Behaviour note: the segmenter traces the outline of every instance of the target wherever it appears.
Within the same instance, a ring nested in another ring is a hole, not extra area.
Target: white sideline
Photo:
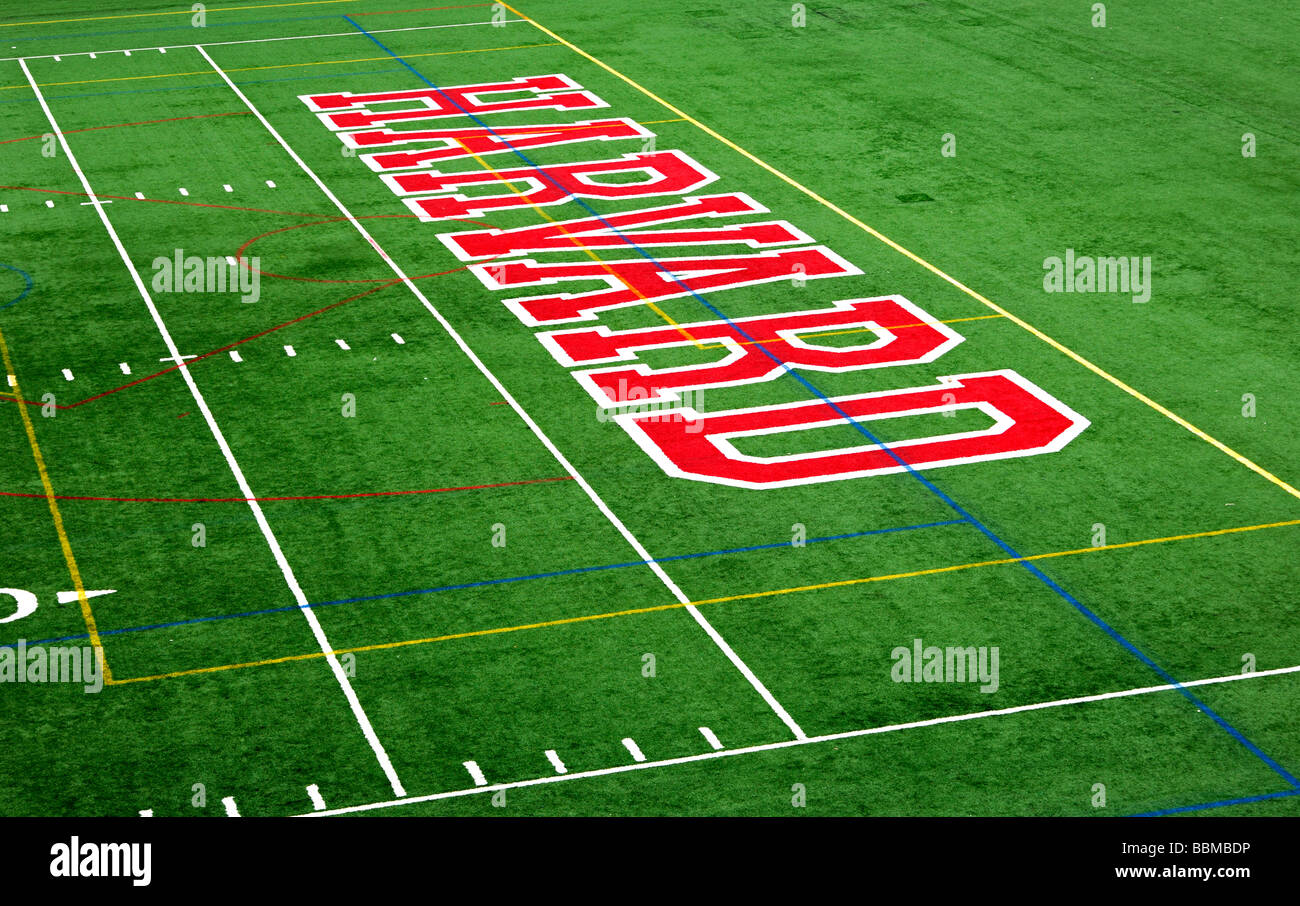
[[[329,816],[361,812],[539,785],[605,776],[639,770],[677,765],[827,742],[980,719],[1176,690],[1178,686],[1165,684],[977,712],[784,741],[660,760],[626,764],[608,768],[536,778],[352,806],[297,815],[293,817]],[[1225,683],[1254,678],[1300,673],[1300,665],[1289,667],[1202,679],[1179,684],[1184,688]]]
[[[44,59],[51,58],[58,62],[64,57],[69,57],[86,55],[93,57],[98,53],[106,54],[119,53],[128,54],[133,51],[157,50],[165,54],[168,49],[185,49],[197,46],[193,44],[155,46],[125,49],[124,48],[73,53],[65,53],[58,55],[33,55],[24,57],[0,58],[0,62],[17,61],[23,59]],[[361,32],[351,31],[344,33],[335,33],[312,35],[291,36],[218,42],[204,42],[209,46],[220,46],[335,37],[363,36]],[[371,34],[492,25],[493,22],[480,22],[370,30]],[[525,19],[508,19],[504,22],[525,23]]]
[[[294,598],[297,602],[348,701],[353,713],[397,796],[405,795],[405,791],[352,686],[291,568],[222,432],[197,386],[188,367],[177,369],[187,385],[253,514]],[[101,220],[144,301],[155,324],[174,361],[184,362],[141,277],[109,219],[103,206],[94,206]],[[19,63],[67,157],[87,194],[93,197],[93,190],[80,166],[24,60],[20,58]]]
[[[290,156],[380,256],[385,260],[396,275],[437,320],[448,335],[509,404],[534,434],[614,526],[642,559],[710,637],[794,735],[798,739],[806,738],[804,732],[772,694],[681,590],[597,493],[465,341],[459,333],[380,246],[365,228],[292,148],[242,91],[214,61],[202,46],[195,46],[196,50],[201,54]]]

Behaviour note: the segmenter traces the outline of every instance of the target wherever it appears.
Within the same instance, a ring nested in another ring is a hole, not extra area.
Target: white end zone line
[[[347,814],[540,785],[619,774],[626,772],[685,764],[735,756],[961,722],[1177,690],[1179,686],[1166,684],[1137,688],[923,720],[732,749],[726,749],[664,760],[639,762],[606,768],[489,785],[302,814],[293,817],[311,817]],[[1182,688],[1219,684],[1256,678],[1300,673],[1300,665],[1289,667],[1209,678],[1181,683]]]
[[[187,367],[182,367],[177,370],[187,385],[230,469],[285,579],[346,697],[354,715],[390,783],[395,795],[405,795],[405,791],[356,694],[319,621],[290,566],[221,430]],[[122,243],[103,206],[94,206],[95,210],[128,270],[173,360],[184,362],[139,273]],[[24,60],[19,58],[19,63],[67,157],[88,196],[95,194]]]
[[[610,509],[593,488],[471,348],[453,326],[428,299],[394,260],[384,252],[368,231],[292,148],[242,91],[215,62],[201,45],[197,50],[299,166],[371,246],[375,248],[397,276],[435,318],[449,336],[567,472],[655,574],[749,682],[798,740],[806,739],[805,733],[784,708],[697,608],[689,603],[690,599],[673,581],[625,525]]]
[[[25,57],[0,58],[0,62],[17,61],[21,59],[53,59],[60,62],[63,57],[88,56],[93,57],[97,54],[107,54],[122,53],[129,55],[133,52],[155,50],[165,54],[168,49],[185,49],[197,46],[193,44],[157,46],[124,49],[98,50],[94,52],[65,53],[58,55],[33,55]],[[207,46],[216,46],[274,42],[309,39],[340,37],[360,37],[362,33],[354,30],[349,32],[311,35],[290,36],[218,42],[205,42]],[[467,23],[371,30],[370,34],[376,34],[462,27],[485,26],[495,24],[489,21]],[[502,20],[507,23],[521,23],[527,20],[517,18]]]

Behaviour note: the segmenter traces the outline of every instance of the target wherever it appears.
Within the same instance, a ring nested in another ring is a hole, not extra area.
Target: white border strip
[[[552,783],[612,775],[632,771],[698,762],[714,759],[933,726],[1129,697],[1193,687],[1225,683],[1254,678],[1300,673],[1300,665],[1290,667],[1210,678],[1180,683],[1145,687],[930,719],[825,735],[704,753],[690,756],[628,764],[607,768],[431,794],[302,814],[293,817],[330,816],[362,812]]]
[[[104,206],[96,204],[95,209],[133,280],[173,360],[183,365],[177,369],[187,385],[213,436],[274,557],[295,600],[298,604],[347,699],[354,715],[390,783],[395,795],[405,795],[405,791],[383,746],[378,739],[317,617],[291,568],[222,432],[183,359],[140,275],[107,215]],[[67,157],[88,196],[94,197],[94,192],[24,60],[20,58],[19,63]]]
[[[448,321],[335,195],[292,148],[242,91],[214,61],[202,46],[194,47],[222,78],[288,154],[384,260],[397,276],[436,319],[447,334],[500,394],[532,432],[621,534],[634,550],[690,614],[798,739],[806,738],[804,732],[772,694],[676,584],[550,439]]]

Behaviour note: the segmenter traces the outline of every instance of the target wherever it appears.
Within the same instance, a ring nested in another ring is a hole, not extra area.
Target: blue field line
[[[248,617],[282,613],[341,605],[485,587],[669,562],[781,548],[794,548],[793,540],[735,548],[675,555],[662,558],[583,567],[519,576],[493,579],[398,592],[369,595],[329,601],[287,606],[116,629],[98,631],[101,637],[156,630]],[[805,545],[952,525],[962,524],[963,519],[871,530],[806,539]],[[30,646],[52,644],[89,639],[88,632],[76,635],[25,642]],[[17,643],[0,644],[0,648],[15,648]]]
[[[15,298],[3,304],[0,304],[0,310],[3,310],[23,300],[32,290],[34,283],[30,275],[24,270],[8,264],[0,263],[0,267],[18,274],[25,281],[25,286],[22,292]]]
[[[752,338],[715,306],[681,280],[633,240],[610,223],[585,202],[551,180],[545,171],[480,118],[469,112],[453,98],[348,16],[344,14],[344,19],[425,84],[436,91],[477,125],[485,130],[538,173],[539,178],[566,195],[682,288],[720,320],[725,322],[858,431],[892,458],[909,474],[1008,555],[1021,560],[1021,565],[1054,592],[1184,695],[1193,704],[1294,787],[1300,788],[1300,781],[1250,741],[1240,732],[1183,686],[1166,671],[1032,563],[1023,560],[1018,552],[931,481],[920,473],[810,382],[762,344]]]
[[[134,89],[65,95],[47,95],[46,100],[89,98],[142,93],[153,93],[188,90],[213,87],[229,89],[225,82],[211,82],[190,85],[148,89]],[[240,86],[281,82],[298,81],[344,75],[358,75],[381,74],[403,71],[403,69],[389,69],[341,72],[334,71],[318,73],[309,76],[287,77],[242,81],[235,83]],[[3,101],[0,104],[39,103],[35,97]]]
[[[1279,799],[1300,795],[1300,789],[1291,789],[1272,793],[1171,808],[1134,814],[1127,817],[1159,817],[1192,812]]]

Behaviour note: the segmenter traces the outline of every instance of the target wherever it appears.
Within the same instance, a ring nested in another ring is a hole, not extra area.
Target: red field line
[[[90,127],[57,133],[44,133],[31,136],[0,141],[0,144],[20,142],[42,138],[48,134],[56,134],[67,135],[93,131],[125,127],[157,124],[204,118],[210,118],[243,115],[251,115],[249,111],[236,111],[232,112],[196,115],[169,118],[146,121],[122,123]]]
[[[490,489],[573,480],[571,476],[552,477],[468,486],[461,486],[424,489],[316,495],[279,496],[248,498],[174,498],[156,497],[142,498],[74,495],[54,495],[54,499],[68,501],[120,502],[129,503],[235,503],[348,499],[391,496],[417,495]],[[49,500],[46,494],[0,491],[0,496]]]

